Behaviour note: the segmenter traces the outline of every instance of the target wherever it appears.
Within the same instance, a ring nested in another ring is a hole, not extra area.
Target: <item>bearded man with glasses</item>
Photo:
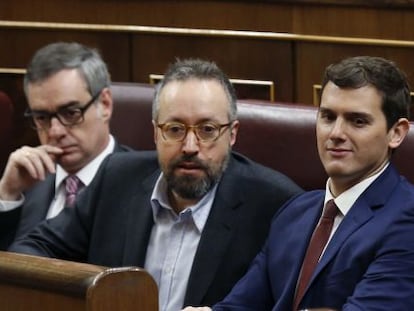
[[[152,119],[157,152],[149,151],[118,153],[108,157],[94,182],[79,196],[74,208],[48,222],[41,225],[24,239],[16,242],[10,249],[14,251],[86,262],[107,266],[142,266],[154,277],[159,289],[159,311],[179,310],[185,305],[212,305],[224,297],[247,269],[252,259],[264,243],[272,217],[281,205],[302,190],[297,185],[284,175],[262,166],[231,150],[235,142],[239,126],[235,92],[229,80],[213,62],[189,59],[175,62],[157,87],[152,110]]]
[[[24,80],[24,89],[28,104],[25,114],[32,124],[38,135],[41,145],[33,147],[23,146],[11,154],[0,182],[0,249],[6,249],[14,238],[23,235],[34,228],[42,220],[52,218],[59,214],[68,203],[67,192],[70,187],[77,192],[91,182],[104,158],[114,151],[124,151],[129,149],[118,145],[110,134],[109,123],[112,112],[112,98],[110,90],[110,78],[106,65],[97,51],[77,43],[62,43],[49,44],[37,51],[29,64]]]

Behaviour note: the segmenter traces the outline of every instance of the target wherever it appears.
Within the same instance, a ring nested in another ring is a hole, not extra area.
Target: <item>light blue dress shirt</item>
[[[216,191],[217,185],[210,191],[196,204],[187,208],[177,215],[171,207],[168,200],[166,182],[161,173],[157,181],[151,197],[151,205],[153,213],[154,222],[147,251],[144,268],[153,276],[158,286],[159,292],[159,309],[162,311],[177,311],[182,309],[187,288],[188,281],[192,266],[193,261],[200,239],[205,224],[212,206]]]

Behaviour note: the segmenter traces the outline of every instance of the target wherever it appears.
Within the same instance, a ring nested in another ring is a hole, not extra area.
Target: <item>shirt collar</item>
[[[194,205],[187,207],[185,210],[181,211],[179,215],[176,215],[171,206],[168,199],[167,190],[167,183],[164,177],[164,173],[161,173],[157,180],[152,193],[151,198],[151,205],[153,216],[154,222],[156,223],[158,219],[158,216],[162,209],[171,213],[174,214],[177,219],[181,216],[186,216],[187,218],[189,213],[193,220],[195,225],[200,233],[201,233],[207,220],[210,211],[214,200],[217,189],[218,183],[205,195]]]
[[[381,170],[375,174],[365,179],[344,192],[339,195],[338,197],[334,198],[329,188],[330,177],[327,181],[326,186],[325,203],[331,199],[335,199],[333,200],[344,217],[349,211],[355,202],[364,191],[382,174],[389,165],[388,161],[385,166]]]
[[[86,165],[80,170],[75,174],[82,182],[86,186],[90,184],[98,169],[100,165],[106,157],[113,152],[115,147],[115,143],[114,139],[112,135],[110,136],[108,144],[102,152]],[[58,164],[56,167],[55,190],[56,193],[60,186],[65,179],[69,174]]]

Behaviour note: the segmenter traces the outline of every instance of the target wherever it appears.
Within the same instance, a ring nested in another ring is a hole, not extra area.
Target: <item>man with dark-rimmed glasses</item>
[[[152,112],[152,119],[157,152],[134,152],[116,153],[107,158],[95,180],[78,198],[73,209],[66,209],[65,213],[40,226],[23,240],[17,241],[9,250],[39,255],[82,261],[107,266],[126,266],[131,265],[144,267],[154,277],[159,289],[159,311],[179,310],[185,305],[212,305],[226,295],[247,269],[249,264],[264,242],[273,215],[283,203],[302,190],[284,175],[264,167],[231,150],[239,128],[235,93],[230,81],[213,62],[189,59],[175,62],[169,69],[156,89]]]
[[[69,180],[75,180],[77,191],[90,183],[103,159],[114,150],[118,151],[126,149],[116,144],[109,131],[109,122],[112,112],[112,97],[109,89],[110,80],[106,65],[97,51],[77,43],[53,43],[42,48],[35,53],[28,67],[24,80],[24,90],[29,104],[25,114],[37,132],[41,145],[33,147],[23,146],[11,154],[0,183],[0,249],[5,249],[15,236],[19,236],[29,231],[43,219],[54,217],[61,212],[66,202],[66,186]]]

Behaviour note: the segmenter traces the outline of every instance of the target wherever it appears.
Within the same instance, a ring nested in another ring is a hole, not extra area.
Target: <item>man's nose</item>
[[[57,117],[58,116],[52,116],[50,119],[50,124],[48,130],[49,135],[53,136],[60,135],[66,132],[66,126],[63,125]]]
[[[344,136],[345,131],[345,127],[346,125],[344,121],[338,118],[332,125],[330,136],[333,138],[340,138]]]
[[[183,145],[182,148],[184,152],[189,153],[197,152],[199,149],[199,141],[197,137],[193,128],[189,128],[186,136],[183,141]]]

